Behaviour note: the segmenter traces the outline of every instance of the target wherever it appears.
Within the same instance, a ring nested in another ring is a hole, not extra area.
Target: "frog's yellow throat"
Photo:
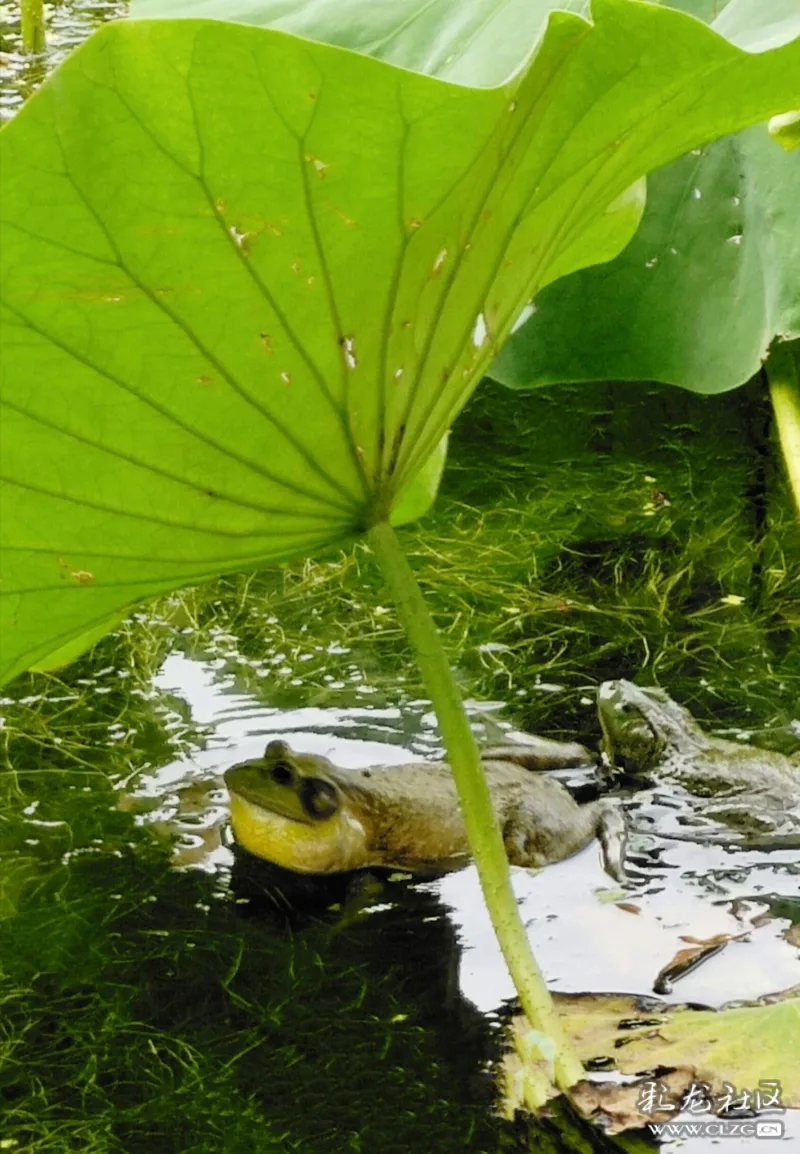
[[[305,823],[262,808],[230,790],[230,806],[232,829],[237,843],[250,853],[293,871],[312,874],[339,872],[363,868],[369,864],[367,850],[367,834],[362,824],[356,819],[341,811],[324,820]]]

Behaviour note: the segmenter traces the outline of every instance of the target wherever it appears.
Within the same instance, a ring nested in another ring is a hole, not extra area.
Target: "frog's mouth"
[[[254,786],[250,785],[241,771],[247,769],[247,763],[228,771],[224,778],[232,799],[235,794],[266,814],[272,813],[294,822],[307,825],[313,825],[332,818],[340,808],[339,798],[335,786],[319,778],[305,778],[297,784],[296,788],[287,788],[273,782],[266,784],[261,780]]]

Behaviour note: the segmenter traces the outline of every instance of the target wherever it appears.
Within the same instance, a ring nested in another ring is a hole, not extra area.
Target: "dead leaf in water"
[[[656,1078],[668,1087],[667,1099],[678,1102],[684,1090],[693,1082],[708,1084],[712,1096],[723,1095],[726,1083],[753,1091],[763,1082],[780,1083],[780,1102],[786,1108],[800,1108],[800,1064],[797,1060],[797,1040],[800,1036],[800,986],[752,1004],[736,1004],[717,1010],[697,1010],[685,1005],[674,1006],[658,999],[617,994],[556,995],[556,1004],[584,1064],[638,1077],[636,1083],[593,1082],[590,1075],[572,1092],[576,1106],[614,1132],[661,1120],[661,1115],[644,1116],[636,1105],[643,1084]],[[523,1019],[515,1019],[512,1028],[522,1029]]]
[[[705,961],[716,955],[731,941],[749,939],[748,931],[740,934],[731,934],[721,933],[707,939],[699,939],[682,935],[681,940],[690,943],[687,948],[679,949],[671,960],[660,970],[653,985],[654,991],[659,994],[670,994],[673,982],[693,971]]]
[[[641,1129],[649,1123],[667,1122],[674,1119],[674,1111],[659,1111],[645,1115],[638,1106],[640,1099],[644,1080],[623,1084],[609,1082],[597,1083],[586,1079],[573,1087],[570,1096],[573,1103],[587,1118],[602,1120],[606,1132],[615,1133],[630,1129]],[[659,1076],[659,1082],[666,1087],[666,1098],[677,1103],[693,1082],[691,1072],[681,1068]]]

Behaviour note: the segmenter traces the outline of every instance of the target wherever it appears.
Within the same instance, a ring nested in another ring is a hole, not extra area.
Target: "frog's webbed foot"
[[[601,844],[604,868],[616,880],[621,883],[626,883],[625,861],[627,842],[627,823],[622,803],[612,799],[604,799],[595,803],[597,815],[597,833]]]
[[[597,758],[584,746],[576,742],[564,742],[528,735],[526,741],[510,742],[481,749],[481,760],[496,760],[510,762],[533,771],[576,768],[594,768],[597,764]]]
[[[360,918],[364,911],[379,900],[386,890],[386,882],[369,870],[355,872],[348,882],[343,901],[330,906],[328,910],[338,910],[338,915],[331,932],[338,933],[346,929]]]

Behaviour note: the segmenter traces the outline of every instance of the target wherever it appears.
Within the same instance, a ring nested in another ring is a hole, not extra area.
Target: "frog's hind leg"
[[[481,749],[481,759],[509,762],[532,771],[542,771],[573,768],[594,768],[597,764],[597,758],[584,746],[576,742],[564,742],[528,735],[526,741],[510,742]]]
[[[623,865],[626,841],[626,825],[621,806],[618,802],[603,799],[580,807],[570,800],[570,806],[553,805],[553,798],[546,795],[539,798],[526,797],[508,815],[503,827],[503,838],[509,862],[514,865],[530,868],[541,868],[577,853],[598,836],[602,845],[604,867],[616,880],[625,881]]]

